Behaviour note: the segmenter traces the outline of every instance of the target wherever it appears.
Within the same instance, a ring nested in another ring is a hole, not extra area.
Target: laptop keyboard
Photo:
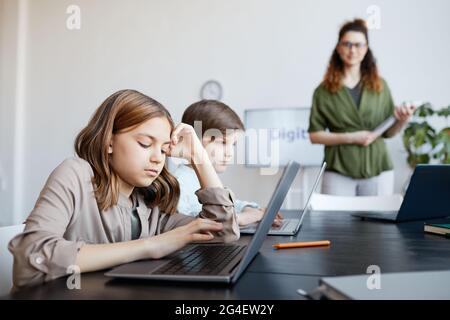
[[[182,275],[205,274],[217,274],[225,268],[231,260],[237,256],[246,246],[232,245],[198,245],[173,257],[171,261],[158,269],[151,274],[173,274]]]

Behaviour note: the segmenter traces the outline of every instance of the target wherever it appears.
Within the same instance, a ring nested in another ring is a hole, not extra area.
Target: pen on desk
[[[323,241],[303,242],[299,242],[283,243],[275,244],[274,243],[273,248],[277,249],[292,248],[314,247],[321,246],[328,246],[332,243],[328,240],[321,240]]]

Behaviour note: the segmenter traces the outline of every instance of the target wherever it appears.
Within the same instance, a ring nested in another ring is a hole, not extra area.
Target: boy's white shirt
[[[180,197],[177,209],[178,212],[186,215],[193,216],[197,216],[202,209],[202,207],[197,198],[195,192],[201,188],[201,187],[195,172],[194,169],[184,164],[178,164],[178,166],[173,165],[169,165],[169,170],[175,177],[178,181],[180,186]],[[257,203],[239,200],[235,199],[235,207],[236,213],[241,213],[245,207],[259,208]]]

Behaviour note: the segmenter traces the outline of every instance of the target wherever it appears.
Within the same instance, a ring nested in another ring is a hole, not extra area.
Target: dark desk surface
[[[104,271],[81,275],[81,290],[68,290],[66,284],[66,279],[59,279],[44,285],[20,290],[6,297],[8,299],[302,299],[295,291],[299,288],[309,291],[316,287],[320,277],[359,274],[365,274],[370,265],[378,265],[382,272],[397,272],[439,270],[450,270],[450,239],[423,233],[423,222],[413,222],[398,224],[368,221],[352,217],[349,213],[335,212],[312,212],[305,218],[302,229],[296,237],[268,236],[258,254],[239,281],[234,285],[217,285],[188,283],[174,283],[150,281],[113,279],[103,276]],[[313,248],[273,250],[272,244],[281,242],[323,240],[331,240],[331,246],[326,248]],[[249,237],[245,236],[241,241],[248,241]]]

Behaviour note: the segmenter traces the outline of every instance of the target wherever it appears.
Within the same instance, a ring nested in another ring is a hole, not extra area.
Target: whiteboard
[[[320,166],[324,159],[324,147],[321,145],[314,145],[310,142],[308,131],[309,124],[310,108],[271,108],[269,109],[251,109],[245,110],[244,120],[246,129],[245,158],[246,166],[251,167],[285,166],[290,160],[294,160],[305,166]]]

